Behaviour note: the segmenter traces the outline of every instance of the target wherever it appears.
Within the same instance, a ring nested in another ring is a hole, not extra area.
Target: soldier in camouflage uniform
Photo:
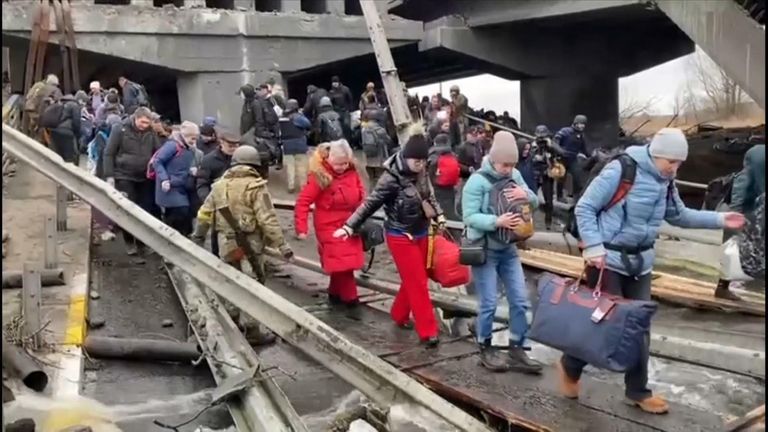
[[[220,259],[242,271],[242,261],[248,261],[244,250],[238,246],[234,229],[222,215],[222,210],[228,208],[238,225],[238,229],[246,236],[251,248],[255,253],[256,268],[251,269],[254,276],[262,283],[266,281],[263,250],[267,246],[277,248],[286,259],[291,259],[294,254],[286,242],[267,188],[267,181],[258,174],[256,167],[260,165],[261,160],[257,150],[249,146],[242,146],[235,151],[232,157],[232,166],[213,185],[210,193],[197,213],[198,225],[191,238],[199,243],[203,242],[210,227],[214,225],[218,238]],[[274,340],[274,335],[263,333],[256,321],[232,310],[233,306],[224,301],[234,320],[239,314],[239,323],[244,330],[247,338],[252,344],[265,344]]]

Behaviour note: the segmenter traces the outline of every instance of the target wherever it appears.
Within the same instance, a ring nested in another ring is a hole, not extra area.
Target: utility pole
[[[408,128],[413,122],[408,108],[406,94],[399,77],[388,43],[377,7],[374,0],[360,0],[361,8],[365,19],[383,83],[397,133],[400,146],[404,145],[408,138]]]

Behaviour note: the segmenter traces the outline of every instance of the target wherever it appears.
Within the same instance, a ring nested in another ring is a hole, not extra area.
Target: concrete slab
[[[79,345],[82,341],[85,317],[90,226],[90,206],[76,200],[67,207],[68,231],[58,233],[59,258],[60,266],[64,269],[66,285],[43,288],[41,317],[45,329],[41,332],[45,347],[37,353],[44,368],[52,380],[45,393],[53,395],[72,395],[78,392],[82,366]],[[55,215],[56,184],[29,167],[19,164],[16,176],[10,180],[3,198],[2,226],[11,234],[7,257],[3,259],[3,271],[20,269],[24,262],[38,263],[42,269],[44,257],[44,225],[46,217]],[[20,289],[3,291],[3,325],[10,323],[20,312]]]

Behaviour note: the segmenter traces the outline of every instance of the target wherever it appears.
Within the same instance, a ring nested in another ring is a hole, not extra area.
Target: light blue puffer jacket
[[[490,202],[490,193],[493,185],[479,172],[486,172],[495,178],[502,179],[501,174],[496,173],[487,156],[482,161],[481,168],[470,176],[463,188],[462,197],[462,207],[463,221],[467,229],[467,239],[476,240],[496,230],[496,216],[491,209]],[[522,176],[518,170],[514,169],[511,174],[512,181],[526,190],[533,211],[538,205],[538,196],[528,188]],[[510,244],[496,242],[489,236],[488,248],[498,250],[515,246]]]
[[[675,187],[670,195],[669,182],[672,180],[663,178],[655,165],[647,146],[631,146],[625,152],[637,162],[637,170],[634,184],[625,199],[609,209],[602,211],[611,199],[619,185],[621,173],[620,161],[611,161],[589,185],[576,205],[574,212],[576,217],[580,235],[585,247],[583,254],[584,258],[597,257],[607,253],[606,260],[607,268],[625,275],[630,275],[630,270],[622,263],[621,252],[605,249],[604,242],[619,246],[636,247],[654,244],[663,219],[673,225],[685,228],[714,229],[723,227],[724,219],[723,215],[712,211],[703,211],[686,208]],[[643,263],[639,275],[648,274],[652,269],[656,252],[652,248],[641,253]],[[640,260],[636,255],[629,255],[632,267],[637,267]]]

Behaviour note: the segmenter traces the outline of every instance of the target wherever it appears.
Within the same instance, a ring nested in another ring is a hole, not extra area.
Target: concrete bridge
[[[528,129],[542,122],[555,127],[569,123],[577,111],[590,117],[589,134],[592,142],[614,140],[618,129],[618,79],[692,52],[695,41],[714,59],[762,106],[764,101],[765,40],[763,27],[732,0],[662,0],[655,2],[632,0],[524,0],[508,1],[422,0],[378,1],[401,78],[410,86],[484,73],[521,81],[522,125]],[[241,83],[262,81],[270,75],[283,80],[290,95],[302,101],[307,83],[328,86],[332,75],[339,75],[354,92],[362,91],[366,81],[378,81],[377,67],[357,0],[153,0],[76,0],[73,7],[73,19],[79,48],[83,86],[91,79],[113,82],[121,73],[145,84],[167,112],[178,109],[178,116],[196,120],[205,115],[218,115],[227,123],[236,124],[239,117],[239,100],[234,94]],[[19,90],[30,30],[32,8],[28,1],[3,2],[3,45],[11,48],[13,88]],[[46,68],[54,73],[62,69],[54,46]],[[105,3],[132,3],[128,6],[101,5]],[[162,9],[150,5],[163,3],[170,4]]]

